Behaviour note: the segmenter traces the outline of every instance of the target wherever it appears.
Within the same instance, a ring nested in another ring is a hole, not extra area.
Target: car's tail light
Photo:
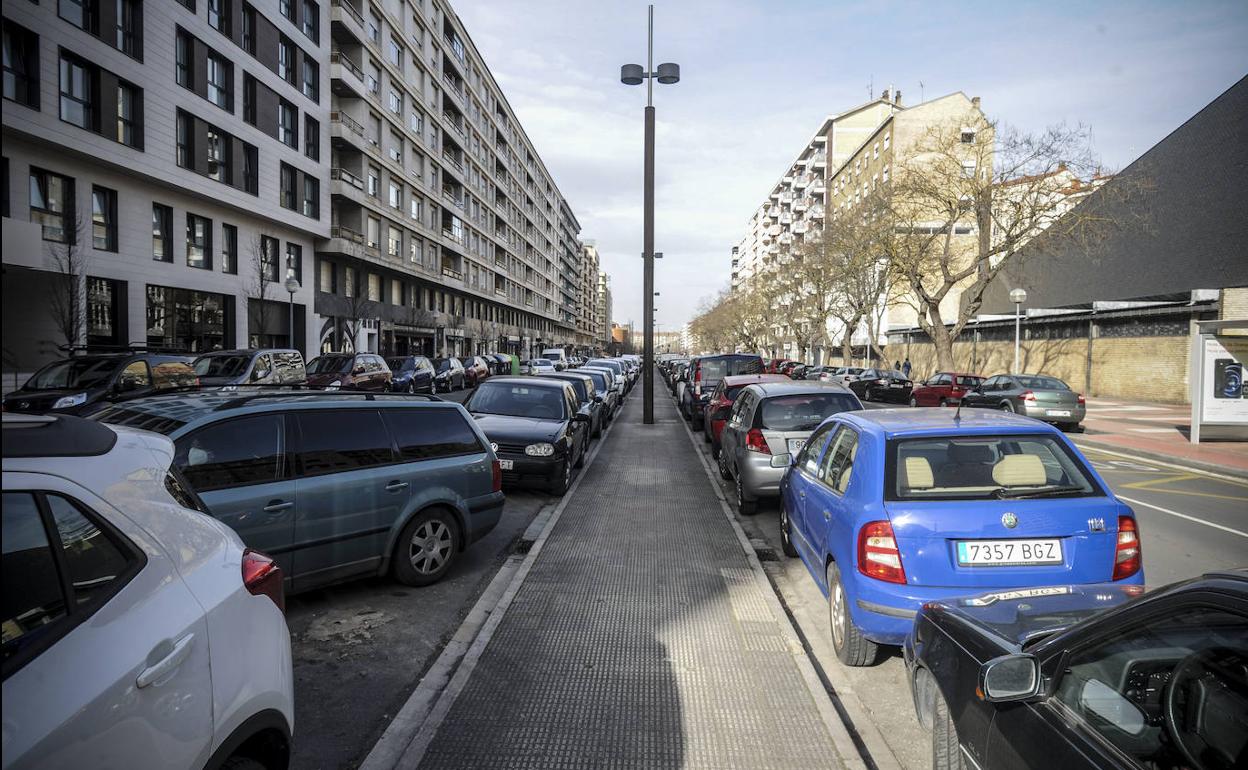
[[[1118,531],[1112,580],[1119,580],[1132,576],[1140,570],[1142,565],[1142,554],[1136,521],[1132,516],[1118,516]]]
[[[1077,403],[1080,405],[1086,405],[1086,400],[1083,394],[1076,394],[1077,398]]]
[[[1036,397],[1033,392],[1028,390],[1023,392],[1020,396],[1020,400],[1030,403],[1036,403]]]
[[[491,463],[492,479],[492,492],[498,492],[502,490],[502,478],[501,463],[496,457]]]
[[[263,595],[271,599],[284,614],[284,587],[282,571],[272,558],[258,551],[246,549],[243,554],[241,567],[243,584],[250,593],[257,596]]]
[[[695,368],[694,377],[694,387],[695,393],[699,398],[702,393],[702,377],[700,365]]]
[[[859,533],[858,542],[858,569],[862,574],[882,581],[903,584],[907,582],[899,551],[890,522],[881,520],[870,522],[863,526]]]
[[[748,431],[746,435],[746,450],[767,454],[771,454],[770,449],[764,436],[761,429],[753,428]]]

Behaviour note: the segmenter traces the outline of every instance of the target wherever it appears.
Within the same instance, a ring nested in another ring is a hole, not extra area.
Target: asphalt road
[[[490,582],[536,514],[555,498],[542,493],[509,490],[501,522],[489,535],[466,549],[443,581],[424,588],[410,588],[385,577],[367,578],[287,598],[287,620],[292,635],[296,734],[293,769],[352,768],[362,761]],[[461,402],[469,391],[460,391],[448,397]]]

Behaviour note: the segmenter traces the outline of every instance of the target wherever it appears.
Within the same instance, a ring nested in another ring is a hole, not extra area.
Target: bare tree
[[[266,242],[276,244],[276,239],[266,240],[267,236],[261,232],[253,235],[249,243],[250,267],[248,280],[245,289],[248,305],[249,343],[251,347],[262,347],[261,336],[267,333],[272,316],[270,300],[273,285],[280,276],[277,253],[267,254],[264,246]]]
[[[342,298],[343,316],[343,324],[345,333],[344,352],[357,352],[355,346],[365,322],[376,318],[377,313],[376,303],[361,294],[362,287],[357,286],[350,296]]]
[[[84,228],[81,216],[75,211],[64,229],[65,241],[48,243],[47,250],[52,267],[53,278],[50,283],[48,310],[56,330],[62,341],[58,346],[65,351],[85,342],[87,327],[87,298],[86,277],[89,252],[83,247]]]

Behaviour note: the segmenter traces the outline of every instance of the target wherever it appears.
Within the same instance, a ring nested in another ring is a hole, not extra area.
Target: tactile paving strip
[[[685,435],[668,400],[656,398],[657,426],[642,426],[638,392],[567,507],[469,679],[423,756],[422,768],[730,768],[840,767],[834,746],[764,595]]]

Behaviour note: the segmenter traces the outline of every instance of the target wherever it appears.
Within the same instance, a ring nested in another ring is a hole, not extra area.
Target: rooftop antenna
[[[954,417],[953,418],[955,423],[960,423],[960,412],[962,404],[962,399],[959,399],[958,405],[955,411]]]
[[[920,91],[920,103],[923,103],[925,101],[924,94],[924,84],[922,80],[919,81]]]
[[[873,81],[873,73],[870,77],[868,87],[869,97],[869,101],[874,100]]]

